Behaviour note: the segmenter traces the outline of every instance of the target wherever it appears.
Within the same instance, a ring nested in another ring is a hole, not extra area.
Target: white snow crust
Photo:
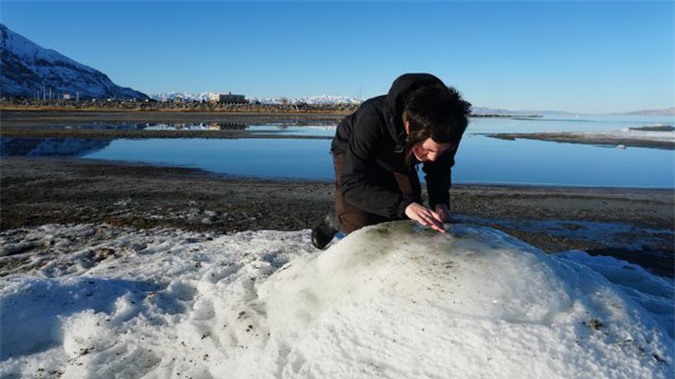
[[[21,267],[3,266],[0,282],[0,377],[131,378],[471,378],[488,377],[549,378],[673,378],[673,282],[625,262],[606,257],[592,257],[577,251],[551,256],[494,229],[463,224],[453,225],[447,235],[420,228],[407,221],[363,228],[320,252],[310,246],[309,231],[249,231],[228,236],[165,229],[143,230],[117,228],[106,225],[50,225],[0,234],[0,263],[19,256],[30,247],[42,247],[43,254],[26,254]]]
[[[550,133],[574,137],[582,140],[586,139],[614,141],[618,144],[627,141],[651,141],[675,143],[675,132],[671,131],[661,131],[639,130],[628,128],[623,128],[623,129],[600,131],[583,131],[573,132],[567,131],[555,133]]]

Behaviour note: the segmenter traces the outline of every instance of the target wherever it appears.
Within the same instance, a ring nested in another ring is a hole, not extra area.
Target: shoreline
[[[220,138],[225,139],[248,138],[285,138],[326,139],[330,137],[304,136],[283,136],[273,133],[255,133],[245,128],[249,125],[291,123],[295,125],[312,124],[323,124],[336,125],[348,112],[334,110],[323,112],[300,111],[294,112],[195,111],[175,110],[107,110],[2,110],[2,137],[31,138],[133,139],[156,138]],[[477,133],[488,137],[506,140],[526,139],[562,143],[597,145],[613,148],[622,148],[631,147],[670,150],[675,150],[675,140],[661,140],[638,135],[614,135],[603,132],[547,132],[545,133]],[[208,125],[210,130],[143,130],[149,124],[187,124],[196,123]],[[80,128],[71,126],[76,124],[112,124],[105,128]],[[137,129],[132,128],[116,129],[113,124],[127,125],[137,123]]]
[[[647,139],[643,137],[629,136],[616,136],[608,135],[597,132],[579,133],[581,132],[561,132],[557,133],[551,132],[545,133],[487,133],[483,135],[488,137],[511,141],[519,139],[564,143],[594,145],[598,145],[611,148],[624,148],[628,147],[661,149],[666,150],[675,150],[675,141],[667,141],[663,140]]]
[[[333,186],[332,182],[241,178],[213,174],[199,169],[70,158],[3,157],[0,161],[0,235],[10,239],[14,230],[49,224],[103,224],[140,229],[168,228],[229,234],[247,230],[308,230],[333,207]],[[495,227],[548,253],[582,249],[592,255],[609,255],[635,263],[661,275],[672,277],[675,271],[674,251],[675,201],[672,189],[643,189],[455,184],[451,190],[452,215],[460,222]]]
[[[32,126],[36,123],[44,123],[55,124],[81,122],[171,122],[175,123],[184,122],[245,122],[250,123],[261,122],[290,121],[305,120],[318,121],[323,120],[338,121],[350,113],[342,112],[278,112],[274,113],[266,112],[237,112],[215,111],[210,112],[198,111],[170,110],[156,111],[104,110],[1,110],[3,126]]]

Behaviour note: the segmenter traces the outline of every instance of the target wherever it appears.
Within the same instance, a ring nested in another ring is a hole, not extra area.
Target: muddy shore
[[[671,141],[664,141],[627,136],[613,136],[587,133],[562,132],[558,133],[548,132],[550,133],[503,133],[485,134],[490,137],[508,140],[524,139],[555,142],[605,146],[612,147],[620,146],[627,147],[633,147],[652,148],[668,150],[675,150],[675,142]]]
[[[148,229],[163,227],[230,233],[246,230],[299,230],[311,228],[332,206],[333,184],[326,182],[263,180],[226,177],[188,168],[160,167],[103,161],[54,158],[3,157],[0,163],[0,232],[7,233],[14,229],[49,224],[102,223]],[[493,226],[548,252],[557,252],[578,249],[594,254],[613,255],[641,265],[663,275],[673,276],[673,240],[675,199],[671,190],[650,190],[464,185],[456,185],[451,192],[453,213],[459,221]]]

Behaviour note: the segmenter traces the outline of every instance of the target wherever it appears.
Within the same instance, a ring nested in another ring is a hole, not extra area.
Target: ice
[[[2,233],[3,263],[25,258],[25,264],[4,270],[0,283],[0,377],[83,377],[208,378],[231,377],[364,377],[407,378],[488,377],[558,378],[577,377],[612,378],[641,377],[668,378],[673,376],[673,282],[611,257],[592,257],[580,251],[550,256],[497,230],[460,223],[444,234],[418,228],[409,221],[372,226],[351,234],[324,251],[316,251],[309,242],[309,231],[249,231],[231,235],[204,234],[170,229],[136,230],[100,225],[51,225]]]

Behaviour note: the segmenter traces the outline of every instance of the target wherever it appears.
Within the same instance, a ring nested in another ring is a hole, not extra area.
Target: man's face
[[[449,143],[436,143],[432,138],[427,138],[426,140],[413,146],[412,151],[418,161],[423,162],[434,162],[441,155],[446,152],[449,148]]]

